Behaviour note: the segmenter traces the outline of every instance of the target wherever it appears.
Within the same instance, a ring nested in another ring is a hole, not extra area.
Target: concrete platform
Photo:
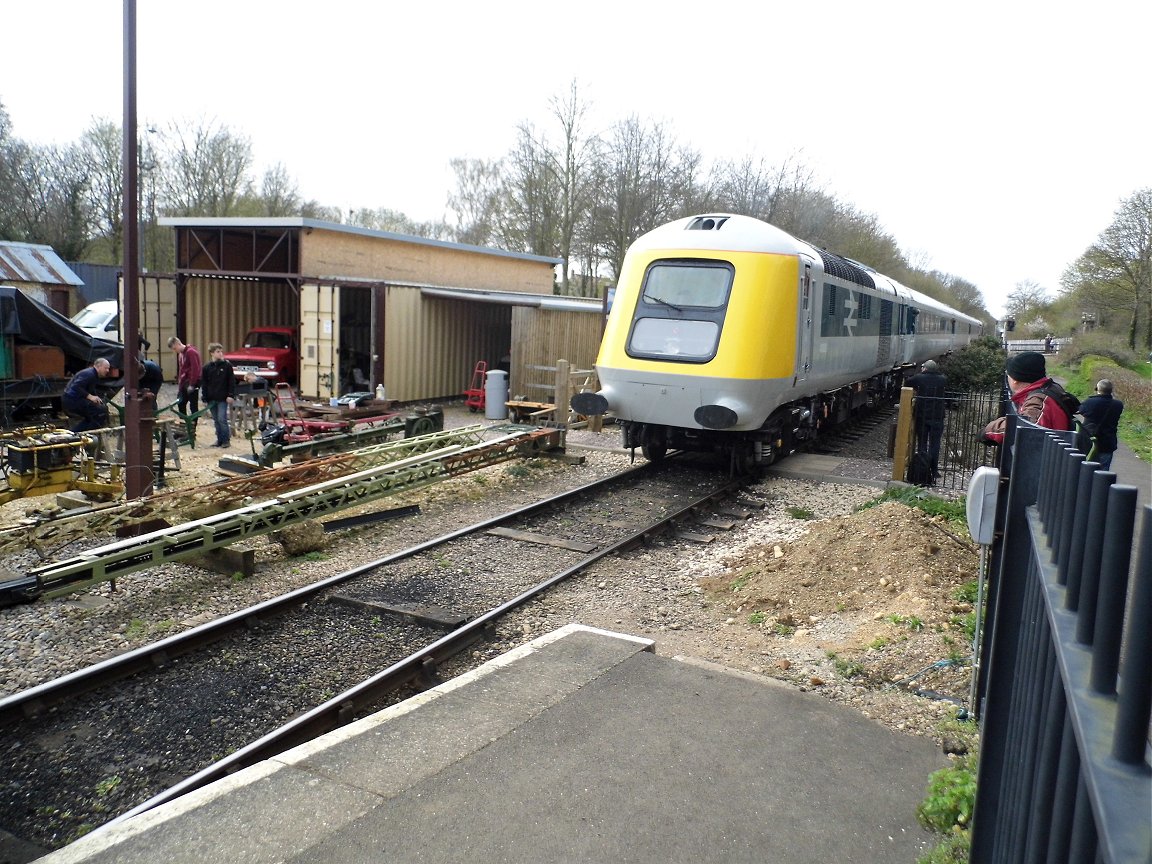
[[[896,734],[844,707],[766,679],[658,655],[648,641],[571,624],[432,690],[126,822],[102,829],[41,859],[46,864],[69,862],[230,862],[532,862],[733,862],[909,864],[931,843],[913,816],[931,773],[946,761],[929,740]]]

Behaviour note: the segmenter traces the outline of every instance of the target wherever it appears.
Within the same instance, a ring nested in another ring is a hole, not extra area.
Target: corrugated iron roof
[[[83,282],[64,262],[50,246],[10,241],[0,241],[0,281],[36,283],[48,285],[57,285],[80,286]]]

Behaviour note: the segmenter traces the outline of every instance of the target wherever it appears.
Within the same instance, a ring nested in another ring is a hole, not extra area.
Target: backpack
[[[1080,409],[1080,400],[1053,381],[1043,387],[1039,388],[1039,392],[1055,399],[1067,414],[1070,426],[1074,426],[1074,417]]]
[[[931,464],[926,453],[917,452],[912,454],[910,459],[906,477],[906,483],[918,486],[934,486]]]
[[[1038,390],[1057,400],[1068,417],[1073,435],[1073,446],[1090,459],[1095,456],[1096,434],[1097,430],[1094,425],[1081,420],[1076,416],[1079,411],[1081,403],[1079,399],[1055,382],[1051,382]]]

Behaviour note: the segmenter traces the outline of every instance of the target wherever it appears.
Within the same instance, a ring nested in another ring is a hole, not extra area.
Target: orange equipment
[[[475,366],[470,387],[464,392],[465,398],[465,405],[473,412],[485,410],[485,381],[487,370],[487,361],[478,361]]]

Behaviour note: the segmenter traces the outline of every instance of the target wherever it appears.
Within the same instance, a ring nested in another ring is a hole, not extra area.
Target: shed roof
[[[596,313],[602,312],[602,303],[598,300],[566,296],[526,294],[517,292],[458,288],[447,288],[435,286],[419,286],[422,295],[458,300],[540,308],[553,311],[572,311]]]
[[[322,230],[377,238],[420,245],[505,257],[554,265],[561,264],[564,259],[446,241],[438,240],[303,217],[161,217],[158,224],[178,228],[241,228],[248,229],[271,228],[293,228]]]
[[[64,262],[50,246],[11,241],[0,241],[0,281],[21,282],[54,285],[80,286],[84,283]]]

